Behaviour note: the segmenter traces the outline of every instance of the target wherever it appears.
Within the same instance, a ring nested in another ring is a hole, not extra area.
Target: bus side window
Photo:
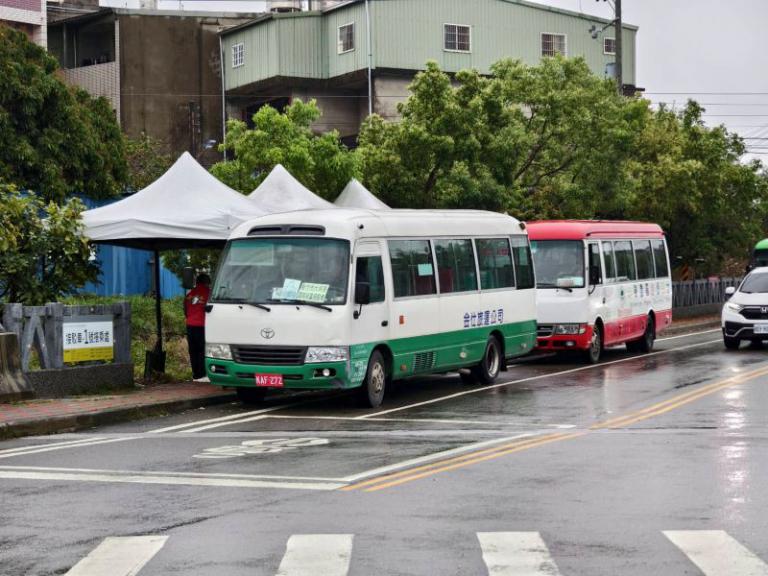
[[[651,245],[649,240],[636,240],[632,242],[635,254],[637,266],[637,276],[639,280],[653,279],[655,276],[653,251],[652,253]]]
[[[436,294],[436,286],[429,240],[389,240],[389,248],[394,287],[394,294],[395,298]]]
[[[440,293],[453,293],[474,291],[478,289],[473,248],[471,240],[465,239],[442,239],[434,241],[440,287]]]
[[[382,261],[380,256],[372,256],[368,257],[357,257],[356,282],[361,282],[368,283],[370,287],[370,303],[384,302],[385,298],[385,291]]]
[[[530,289],[535,287],[535,281],[531,251],[527,236],[512,236],[510,239],[516,271],[518,290],[525,289]]]
[[[616,272],[613,247],[612,242],[603,242],[602,244],[605,268],[605,282],[615,281],[616,277]]]
[[[631,242],[629,241],[618,241],[614,243],[614,249],[616,265],[617,280],[621,282],[632,281],[636,280],[636,271],[634,255]]]
[[[598,285],[603,283],[602,268],[600,256],[600,246],[597,242],[588,244],[589,252],[589,285]]]
[[[496,239],[477,239],[476,244],[481,280],[481,289],[488,290],[507,288],[512,288],[515,284],[511,250],[509,240],[504,238]]]
[[[653,240],[651,241],[655,265],[656,277],[660,278],[669,277],[669,270],[666,252],[663,240]]]

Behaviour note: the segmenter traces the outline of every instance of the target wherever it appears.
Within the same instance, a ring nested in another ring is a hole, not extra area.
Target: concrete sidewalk
[[[24,401],[0,405],[0,439],[4,439],[23,436],[70,432],[102,425],[162,415],[235,400],[236,396],[232,391],[208,384],[190,382],[186,383],[154,385],[121,394],[82,396],[60,399],[45,399]]]
[[[190,383],[155,385],[122,394],[83,396],[61,399],[50,399],[32,400],[0,405],[0,439],[75,431],[102,425],[144,418],[182,411],[204,406],[234,401],[236,397],[233,391],[206,384]],[[679,335],[717,328],[719,324],[719,316],[705,316],[674,321],[672,326],[663,335],[668,336]]]

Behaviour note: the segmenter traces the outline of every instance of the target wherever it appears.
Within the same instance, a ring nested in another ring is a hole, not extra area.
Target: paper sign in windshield
[[[418,266],[418,276],[431,276],[433,273],[433,268],[431,263],[419,263]]]
[[[298,297],[302,283],[300,280],[295,279],[285,278],[283,286],[281,290],[281,298],[287,300],[296,300]]]
[[[305,281],[301,286],[298,292],[298,299],[303,301],[320,303],[325,302],[327,293],[329,288],[329,284],[306,283]]]

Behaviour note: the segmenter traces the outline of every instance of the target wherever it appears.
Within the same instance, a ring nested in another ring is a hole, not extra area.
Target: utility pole
[[[615,4],[615,72],[619,95],[623,95],[623,85],[622,56],[623,52],[622,35],[622,0],[614,0]]]

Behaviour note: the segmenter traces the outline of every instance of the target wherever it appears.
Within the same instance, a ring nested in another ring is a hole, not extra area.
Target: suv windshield
[[[746,293],[768,293],[768,273],[761,273],[757,274],[751,274],[746,277],[739,288],[739,292]]]
[[[236,240],[230,243],[224,253],[217,272],[212,301],[221,303],[232,302],[266,304],[301,302],[320,304],[345,304],[347,295],[350,247],[348,241],[316,238],[255,238]]]
[[[577,240],[545,240],[543,241],[532,241],[531,245],[538,288],[550,289],[559,287],[566,288],[581,288],[585,286],[584,243]]]

